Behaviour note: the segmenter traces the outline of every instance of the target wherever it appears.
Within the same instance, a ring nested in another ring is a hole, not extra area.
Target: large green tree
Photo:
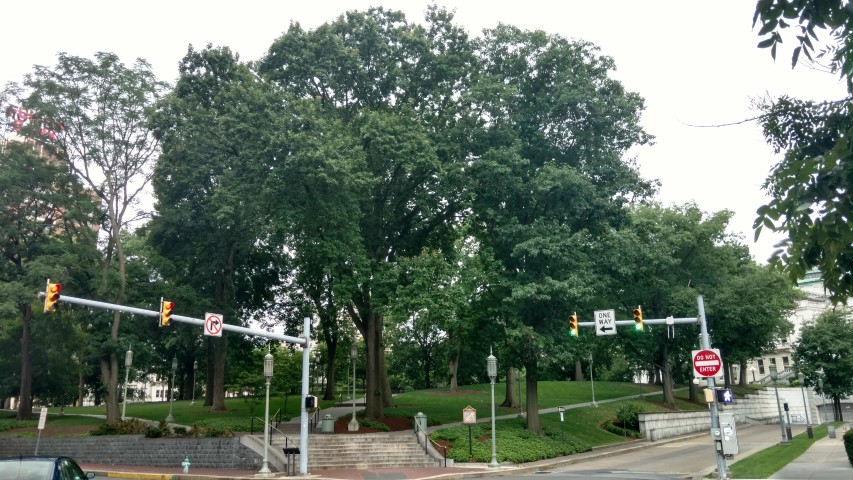
[[[48,355],[32,356],[34,349],[31,343],[31,329],[34,319],[40,317],[41,303],[34,293],[44,290],[46,277],[57,283],[70,279],[73,274],[92,266],[98,258],[95,252],[97,226],[99,217],[89,196],[65,165],[53,158],[39,153],[44,148],[38,142],[17,140],[0,144],[0,245],[0,317],[11,322],[4,322],[3,333],[19,332],[10,325],[20,326],[20,355],[5,355],[8,360],[19,359],[18,394],[18,420],[30,419],[32,412],[34,372],[39,372],[41,394],[52,391],[55,398],[63,395],[58,384],[52,385],[46,372],[58,373],[69,364],[67,357],[50,365]],[[60,342],[52,353],[69,355]],[[56,326],[55,331],[67,331],[69,326],[66,321],[62,326]],[[33,364],[34,357],[41,360]]]
[[[98,297],[119,304],[126,300],[126,260],[121,234],[140,215],[135,207],[149,182],[159,150],[148,123],[150,110],[166,86],[156,79],[148,63],[140,59],[128,68],[115,54],[100,52],[91,59],[60,53],[55,67],[35,66],[33,72],[26,75],[21,87],[14,86],[21,96],[20,102],[41,121],[22,126],[21,133],[31,138],[42,138],[46,133],[52,141],[45,143],[48,153],[66,164],[100,202],[104,219],[101,225],[104,251]],[[106,397],[107,419],[112,422],[118,418],[118,401],[117,392],[120,349],[116,343],[119,337],[121,314],[115,311],[109,327],[109,339],[102,346],[99,364]]]
[[[812,322],[808,322],[802,327],[799,340],[795,345],[793,356],[797,371],[804,374],[806,385],[815,389],[818,394],[832,397],[835,421],[842,420],[841,400],[853,393],[853,378],[850,374],[853,369],[853,317],[849,309],[833,309],[823,313]]]
[[[601,273],[607,280],[608,304],[621,307],[621,318],[631,318],[632,309],[640,306],[645,319],[660,319],[668,317],[695,317],[697,313],[696,296],[702,294],[708,297],[740,267],[748,262],[748,250],[726,231],[731,214],[728,210],[706,215],[696,204],[665,207],[657,204],[639,206],[631,210],[631,222],[604,241],[609,257],[603,261]],[[619,338],[633,368],[649,372],[649,379],[662,385],[664,403],[675,409],[674,378],[680,377],[691,350],[697,348],[698,327],[687,324],[673,327],[647,325],[643,332],[627,329],[619,330]]]
[[[787,278],[765,266],[761,266],[749,263],[731,274],[709,298],[710,304],[709,313],[714,320],[713,337],[715,346],[719,347],[727,368],[725,372],[727,386],[734,383],[730,377],[733,365],[739,365],[740,378],[736,380],[742,387],[747,385],[747,372],[746,365],[749,360],[774,351],[778,343],[786,338],[793,331],[793,325],[788,319],[793,313],[797,306],[796,300],[801,298],[801,292],[794,287]]]
[[[162,272],[177,287],[191,287],[194,297],[191,305],[200,310],[186,313],[200,315],[205,307],[223,315],[226,323],[239,324],[273,300],[273,288],[281,279],[281,248],[271,235],[270,218],[277,205],[264,203],[263,184],[274,168],[279,133],[275,127],[281,115],[282,100],[251,69],[226,47],[208,47],[202,50],[189,49],[179,66],[180,76],[173,91],[160,102],[153,123],[157,137],[162,143],[162,154],[156,168],[154,179],[156,213],[149,226],[151,241],[159,255],[171,262],[172,267]],[[206,392],[205,403],[214,411],[224,411],[227,335],[207,338]],[[187,365],[192,364],[192,358],[184,358]],[[183,311],[179,303],[176,312]]]
[[[564,325],[567,315],[579,305],[589,305],[596,295],[597,275],[593,260],[599,243],[597,238],[627,221],[626,206],[632,199],[651,193],[651,184],[642,180],[626,153],[630,147],[647,143],[651,140],[638,124],[644,101],[608,75],[615,67],[612,59],[598,55],[595,46],[585,42],[574,42],[540,31],[525,31],[505,25],[486,31],[476,50],[484,66],[470,93],[482,123],[473,159],[468,171],[472,179],[474,231],[490,272],[486,288],[496,316],[493,328],[504,326],[513,362],[524,366],[526,372],[528,429],[539,430],[537,386],[541,361],[567,341]]]
[[[363,12],[350,12],[309,32],[294,24],[271,46],[259,69],[266,77],[297,98],[315,102],[318,114],[336,120],[358,148],[348,155],[367,184],[350,192],[355,194],[349,210],[349,232],[334,225],[341,217],[334,206],[326,208],[324,199],[315,194],[306,198],[317,205],[319,210],[335,213],[327,218],[295,219],[294,224],[311,224],[311,231],[332,233],[312,237],[316,242],[328,242],[329,248],[297,251],[295,255],[317,252],[334,261],[326,271],[339,275],[336,283],[348,297],[340,303],[365,340],[367,348],[367,380],[366,415],[371,418],[381,417],[384,407],[393,403],[387,377],[384,338],[385,319],[383,308],[387,306],[396,281],[394,264],[401,258],[416,256],[425,248],[440,251],[452,251],[458,213],[462,210],[462,171],[468,155],[466,122],[470,115],[463,107],[464,92],[471,76],[472,46],[464,31],[452,22],[452,14],[432,6],[427,10],[425,26],[408,23],[402,13],[376,8]],[[327,171],[328,185],[352,186],[338,175],[353,175],[351,167]],[[350,246],[347,252],[327,253],[345,245]],[[292,178],[294,188],[301,189],[299,177]],[[297,260],[303,265],[313,262],[306,257]],[[350,235],[345,242],[337,233]],[[340,197],[331,197],[337,205]]]
[[[778,47],[788,33],[795,37],[797,45],[792,52],[792,66],[803,58],[820,67],[820,62],[847,82],[847,95],[842,99],[820,102],[800,100],[786,96],[761,102],[762,115],[760,120],[767,142],[784,157],[773,169],[764,185],[770,196],[769,203],[759,208],[755,225],[756,239],[764,228],[784,234],[787,238],[779,244],[771,259],[795,280],[803,277],[807,270],[816,267],[821,271],[822,279],[834,302],[842,302],[853,293],[853,229],[848,228],[853,211],[853,200],[849,193],[853,187],[853,84],[853,13],[848,2],[840,0],[819,1],[811,0],[761,0],[757,2],[754,21],[762,26],[758,34],[764,36],[758,47],[769,48],[774,59]],[[826,32],[830,38],[821,38]]]

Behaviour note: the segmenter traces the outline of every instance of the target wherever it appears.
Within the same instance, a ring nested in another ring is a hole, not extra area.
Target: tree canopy
[[[801,0],[760,0],[757,5],[753,23],[761,23],[759,34],[766,37],[757,45],[762,48],[769,48],[773,59],[787,29],[797,30],[796,38],[798,43],[792,54],[792,65],[796,66],[802,54],[815,64],[825,59],[829,70],[839,75],[847,83],[847,96],[843,99],[820,102],[799,100],[788,96],[765,100],[759,105],[763,112],[760,120],[767,142],[784,157],[772,170],[764,186],[770,196],[769,204],[759,207],[754,227],[756,239],[764,228],[785,234],[787,238],[780,242],[770,261],[781,268],[794,280],[802,278],[809,269],[816,267],[821,271],[822,279],[834,302],[842,302],[853,294],[853,231],[848,227],[853,210],[853,198],[849,193],[853,184],[853,60],[853,15],[849,2],[840,0],[823,1]],[[823,50],[817,50],[821,32],[828,32],[830,37]]]

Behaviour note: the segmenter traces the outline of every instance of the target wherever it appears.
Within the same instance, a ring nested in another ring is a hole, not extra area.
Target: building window
[[[771,358],[769,359],[771,366],[776,366],[776,360],[775,358]]]
[[[783,367],[784,369],[788,369],[789,367],[789,358],[787,357],[782,357]]]
[[[759,374],[764,375],[765,373],[764,359],[759,359],[758,362]]]

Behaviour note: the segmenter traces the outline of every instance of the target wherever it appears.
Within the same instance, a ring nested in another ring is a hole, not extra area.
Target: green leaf
[[[778,23],[776,19],[771,19],[764,24],[761,29],[758,33],[759,37],[765,35],[771,32],[777,27]]]
[[[775,37],[770,37],[758,43],[757,47],[760,48],[767,48],[772,46],[775,45]]]

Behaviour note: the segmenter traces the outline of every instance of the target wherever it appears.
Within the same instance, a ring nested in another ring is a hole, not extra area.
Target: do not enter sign
[[[694,374],[695,377],[700,378],[717,376],[722,371],[722,362],[719,350],[717,349],[706,349],[704,350],[696,350],[692,351]]]

